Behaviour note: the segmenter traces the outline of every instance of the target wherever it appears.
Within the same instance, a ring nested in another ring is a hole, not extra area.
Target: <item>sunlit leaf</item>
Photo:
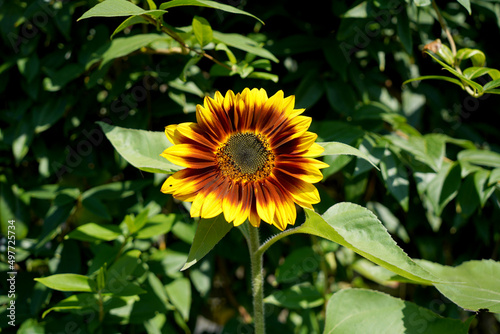
[[[483,87],[484,92],[487,92],[498,87],[500,87],[500,79],[495,79],[485,84]]]
[[[428,309],[421,307],[416,304],[396,298],[378,291],[358,289],[346,289],[335,293],[328,302],[326,313],[326,320],[324,334],[349,333],[392,334],[406,333],[411,334],[427,333],[432,334],[467,334],[473,316],[464,323],[457,319],[444,318]]]
[[[57,274],[55,275],[49,276],[41,278],[35,278],[35,281],[37,281],[52,289],[62,291],[85,292],[95,292],[95,282],[86,276],[75,274]]]
[[[468,12],[470,16],[471,14],[471,7],[470,0],[457,0],[459,4],[460,3]]]
[[[296,229],[296,233],[304,233],[316,235],[335,242],[350,249],[377,264],[399,275],[424,284],[429,284],[440,279],[432,275],[414,262],[396,243],[391,237],[386,229],[372,212],[367,209],[352,203],[343,202],[333,206],[325,212],[322,216],[309,209],[305,209],[306,213],[306,222]]]
[[[197,16],[194,16],[192,23],[193,31],[197,40],[202,48],[213,40],[213,33],[210,24],[205,18]]]
[[[129,1],[125,0],[105,0],[90,9],[81,16],[77,21],[84,19],[94,17],[114,17],[134,15],[151,14],[159,14],[167,12],[163,9],[159,10],[145,10]]]
[[[489,310],[489,312],[500,313],[500,262],[490,260],[474,261],[467,261],[456,267],[446,266],[423,260],[417,260],[419,264],[433,274],[451,283],[438,283],[434,284],[441,293],[458,305],[466,309],[476,311],[483,309]]]
[[[370,159],[368,155],[353,147],[349,145],[339,142],[323,142],[318,144],[324,148],[324,152],[320,155],[326,156],[331,155],[352,155],[364,159],[373,165],[377,170],[378,168]]]
[[[129,17],[122,22],[114,31],[110,37],[112,39],[118,33],[130,26],[137,24],[146,24],[150,22],[143,17],[138,15],[134,15],[134,16]]]
[[[74,239],[78,240],[91,242],[102,241],[109,241],[114,240],[122,234],[120,227],[116,225],[106,224],[101,225],[93,223],[88,223],[83,225],[79,226],[74,230],[69,233],[65,238]]]
[[[182,6],[192,6],[207,7],[217,9],[226,12],[236,14],[246,15],[252,17],[257,20],[264,24],[264,22],[255,16],[249,13],[232,6],[226,5],[215,1],[203,0],[173,0],[171,1],[165,2],[160,5],[161,10]]]
[[[500,167],[500,154],[492,151],[484,150],[463,150],[458,153],[457,159],[460,161],[471,163],[471,164],[484,166],[497,168]]]
[[[479,67],[483,67],[485,63],[485,58],[486,60],[484,53],[480,50],[476,49],[464,48],[463,49],[459,49],[457,52],[456,58],[460,64],[461,60],[467,59],[471,59],[473,66]]]
[[[148,172],[170,174],[183,168],[173,164],[166,159],[160,156],[163,151],[172,145],[168,140],[163,132],[156,132],[141,130],[127,129],[112,125],[102,122],[98,122],[107,137],[121,156],[135,167]]]

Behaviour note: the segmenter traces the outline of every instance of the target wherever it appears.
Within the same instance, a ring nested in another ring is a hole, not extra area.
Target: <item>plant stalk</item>
[[[263,257],[262,252],[257,252],[260,246],[259,235],[259,231],[257,227],[251,226],[248,222],[249,226],[249,236],[247,240],[250,254],[251,264],[253,307],[253,313],[255,330],[255,334],[265,334],[265,323],[263,295],[263,285],[264,281],[263,268]]]

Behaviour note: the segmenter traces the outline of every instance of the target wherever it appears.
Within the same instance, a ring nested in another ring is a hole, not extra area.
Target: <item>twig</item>
[[[142,15],[142,17],[165,33],[171,37],[180,44],[184,54],[188,52],[183,51],[186,50],[192,51],[199,55],[207,58],[217,64],[226,68],[227,69],[231,70],[232,68],[226,64],[223,63],[213,57],[202,50],[201,51],[194,49],[185,43],[183,39],[172,30],[162,24],[158,27],[158,22],[151,17],[147,15]]]
[[[455,58],[457,52],[455,43],[453,38],[445,22],[435,1],[436,0],[432,0],[432,5],[437,15],[438,19],[439,22],[449,41],[452,53]]]

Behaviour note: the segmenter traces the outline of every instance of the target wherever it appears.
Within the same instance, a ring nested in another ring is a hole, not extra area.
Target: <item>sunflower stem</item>
[[[249,236],[247,240],[250,254],[251,264],[252,286],[254,317],[255,334],[265,334],[265,330],[263,292],[263,285],[264,281],[263,272],[263,257],[261,252],[257,252],[260,246],[259,235],[259,228],[249,225]]]

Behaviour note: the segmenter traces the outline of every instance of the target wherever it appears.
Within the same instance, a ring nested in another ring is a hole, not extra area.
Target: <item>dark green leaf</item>
[[[298,284],[286,289],[276,291],[264,298],[264,302],[267,303],[291,309],[307,309],[317,307],[323,305],[324,301],[322,294],[313,286],[308,282],[304,283]]]
[[[110,45],[102,55],[102,61],[99,68],[101,68],[111,61],[111,60],[125,56],[131,53],[156,41],[167,40],[171,39],[168,36],[151,33],[152,34],[143,34],[131,36],[116,38],[111,41]]]
[[[427,188],[427,194],[430,200],[436,215],[440,216],[445,206],[457,195],[461,180],[461,169],[459,163],[455,162],[456,163],[446,163],[431,182]]]
[[[310,272],[314,272],[318,270],[321,259],[319,255],[310,247],[302,247],[293,251],[293,252],[286,256],[285,261],[277,268],[276,273],[276,281],[279,283],[284,283],[293,282],[299,281],[300,277],[304,274]]]
[[[409,205],[409,187],[408,174],[406,169],[392,152],[388,149],[386,149],[382,158],[379,163],[382,176],[388,189],[404,210],[404,211],[408,211]]]
[[[131,250],[120,256],[108,269],[107,272],[106,289],[104,292],[118,295],[125,290],[129,283],[127,279],[132,273],[138,265],[140,261],[139,257],[141,253],[139,250]]]
[[[79,293],[71,296],[59,302],[54,306],[45,311],[42,315],[43,319],[49,312],[54,311],[61,312],[59,311],[78,310],[83,310],[87,309],[88,310],[81,313],[87,313],[95,312],[95,308],[98,307],[98,294],[88,293]]]
[[[225,221],[223,213],[214,218],[200,220],[196,232],[187,260],[181,270],[185,270],[187,269],[199,261],[223,238],[234,225]]]

